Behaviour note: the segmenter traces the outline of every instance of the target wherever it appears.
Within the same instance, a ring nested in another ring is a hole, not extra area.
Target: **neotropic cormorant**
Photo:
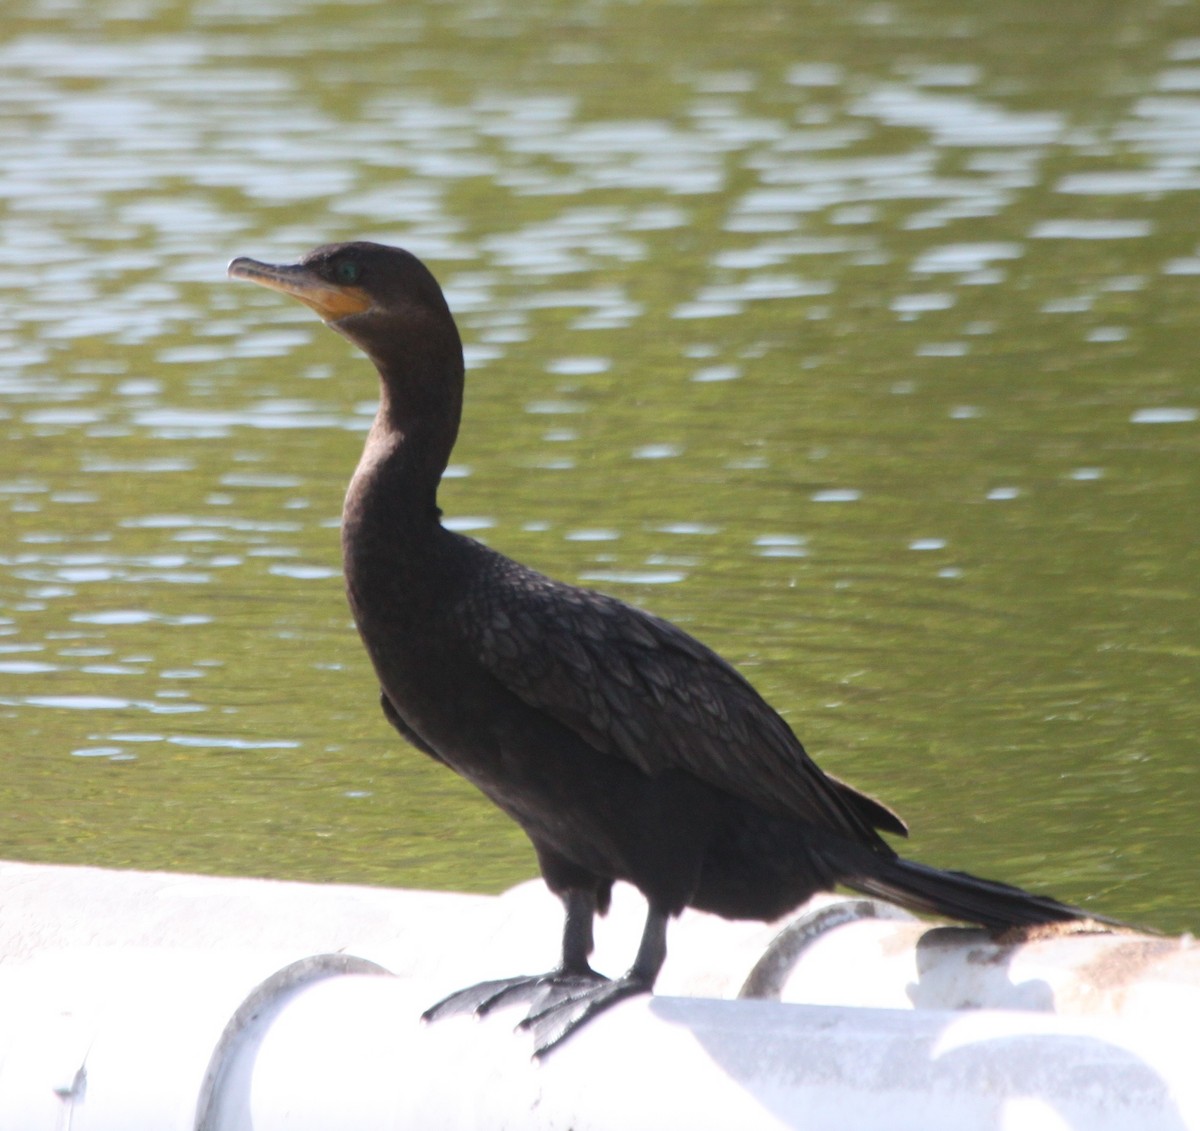
[[[732,666],[676,626],[605,595],[552,580],[441,524],[436,495],[460,422],[464,375],[461,339],[440,287],[423,263],[406,251],[368,242],[320,246],[296,265],[274,266],[238,257],[228,274],[295,296],[367,355],[379,372],[382,399],[345,499],[342,540],[348,601],[378,677],[384,714],[407,741],[465,777],[522,826],[534,845],[544,880],[566,907],[561,964],[548,974],[489,982],[455,993],[426,1012],[428,1020],[457,1012],[484,1013],[505,1002],[527,1002],[537,1055],[544,1054],[592,1016],[625,997],[651,991],[665,958],[667,922],[689,905],[729,918],[772,919],[838,884],[912,908],[999,929],[1090,917],[1085,912],[1017,888],[903,860],[879,833],[906,834],[906,826],[889,808],[820,770],[782,719]],[[626,975],[611,981],[590,969],[594,915],[606,911],[615,879],[636,884],[649,903],[638,955]]]

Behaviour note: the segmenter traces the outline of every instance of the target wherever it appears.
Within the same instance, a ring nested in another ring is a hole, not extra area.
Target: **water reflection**
[[[123,4],[18,1],[0,33],[0,419],[0,508],[8,533],[0,559],[0,712],[14,752],[3,850],[19,856],[491,887],[527,873],[528,853],[469,793],[401,751],[374,714],[369,677],[341,602],[336,543],[340,492],[374,408],[372,377],[302,311],[225,286],[222,262],[235,252],[287,260],[322,240],[368,236],[402,242],[432,261],[460,318],[472,377],[461,444],[442,495],[453,524],[558,575],[592,582],[682,621],[745,668],[830,767],[889,797],[922,833],[919,854],[1005,875],[1170,923],[1196,839],[1187,805],[1193,765],[1197,420],[1191,328],[1200,263],[1190,198],[1200,183],[1200,48],[1179,12],[1163,8],[1132,56],[1115,28],[1028,20],[1019,2],[968,13],[948,4],[836,10],[744,6],[482,9],[467,1],[425,5],[163,4],[133,21]],[[163,815],[166,797],[196,816]]]

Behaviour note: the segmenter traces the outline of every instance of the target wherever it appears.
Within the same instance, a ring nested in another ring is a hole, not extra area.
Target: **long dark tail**
[[[1114,922],[1046,896],[1030,893],[1011,885],[979,878],[963,872],[942,870],[898,857],[875,855],[848,874],[843,874],[841,882],[854,890],[896,903],[910,910],[958,919],[995,930],[1065,921],[1093,919],[1108,923]]]

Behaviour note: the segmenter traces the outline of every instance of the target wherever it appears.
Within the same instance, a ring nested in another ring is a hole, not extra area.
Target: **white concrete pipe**
[[[996,946],[979,932],[931,928],[872,901],[822,899],[789,927],[737,924],[688,913],[672,931],[663,995],[625,1003],[582,1030],[543,1063],[531,1062],[528,1035],[512,1032],[520,1011],[422,1026],[419,1011],[448,990],[481,978],[550,967],[561,919],[556,901],[531,884],[497,898],[0,863],[0,1131],[269,1131],[497,1128],[649,1129],[872,1128],[1164,1131],[1200,1127],[1199,1022],[1200,963],[1190,940],[1052,932],[1022,946]],[[629,962],[641,924],[641,901],[623,889],[600,933],[597,967],[617,971]],[[715,1001],[740,991],[781,1001]]]

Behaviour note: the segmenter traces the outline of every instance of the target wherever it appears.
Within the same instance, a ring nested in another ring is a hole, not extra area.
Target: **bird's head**
[[[448,347],[462,358],[458,335],[443,293],[430,271],[415,255],[398,248],[365,241],[319,246],[296,264],[274,265],[239,256],[229,264],[228,274],[291,295],[317,312],[324,322],[365,351],[382,369],[387,362],[424,353],[426,347]]]

